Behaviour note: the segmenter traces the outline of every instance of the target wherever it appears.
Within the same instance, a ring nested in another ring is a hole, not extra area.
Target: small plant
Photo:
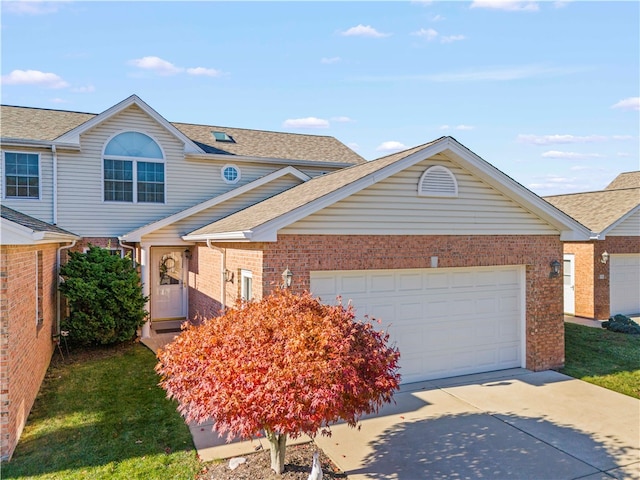
[[[147,314],[144,308],[148,298],[143,296],[140,280],[130,258],[114,255],[108,250],[90,245],[86,253],[70,252],[68,262],[61,267],[60,273],[64,280],[59,289],[69,302],[70,315],[61,322],[61,330],[68,331],[70,343],[85,345],[104,345],[124,342],[134,338],[137,330],[144,322]]]
[[[628,316],[617,314],[617,315],[610,317],[609,320],[602,323],[602,327],[611,331],[615,332],[631,334],[640,334],[640,326]]]

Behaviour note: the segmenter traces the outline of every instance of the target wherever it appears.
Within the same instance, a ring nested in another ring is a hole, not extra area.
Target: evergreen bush
[[[68,300],[70,315],[61,322],[61,329],[69,332],[68,337],[71,343],[83,345],[102,345],[119,343],[131,340],[135,337],[138,328],[142,326],[148,313],[144,308],[148,299],[143,295],[140,279],[130,257],[122,258],[106,249],[90,245],[87,253],[69,252],[69,261],[61,267],[60,273],[63,279],[59,289]]]
[[[640,334],[640,325],[639,325],[629,317],[624,315],[618,314],[617,315],[610,317],[609,320],[602,323],[602,327],[611,331],[623,333],[634,334]]]

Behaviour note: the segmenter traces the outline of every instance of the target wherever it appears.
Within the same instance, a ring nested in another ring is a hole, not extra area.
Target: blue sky
[[[135,93],[169,121],[335,136],[368,160],[449,135],[540,196],[602,189],[620,172],[639,170],[640,106],[640,2],[433,1],[357,2],[328,1],[234,2],[27,2],[2,0],[1,100],[5,104],[98,113]]]

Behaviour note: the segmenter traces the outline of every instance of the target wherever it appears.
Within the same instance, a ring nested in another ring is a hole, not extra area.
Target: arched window
[[[418,185],[418,196],[447,197],[458,197],[458,185],[455,176],[447,167],[436,165],[428,168],[421,176]]]
[[[128,131],[117,135],[110,140],[104,150],[104,201],[158,203],[165,203],[165,174],[164,157],[160,146],[149,136],[139,132]]]

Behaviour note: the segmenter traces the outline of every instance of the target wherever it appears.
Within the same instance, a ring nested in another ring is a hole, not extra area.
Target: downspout
[[[59,286],[62,281],[60,274],[61,266],[61,251],[72,248],[76,245],[77,241],[78,240],[74,240],[68,245],[57,248],[56,263],[57,270],[58,286]],[[61,333],[61,293],[58,287],[56,297],[57,304],[56,321],[56,328],[54,336],[59,337]]]
[[[136,257],[136,250],[134,246],[129,246],[124,244],[120,238],[118,238],[118,243],[121,248],[130,250],[132,254],[131,258],[134,266],[137,264]]]
[[[211,245],[211,239],[207,239],[206,242],[208,248],[215,250],[221,253],[221,269],[220,273],[221,277],[220,279],[221,283],[221,310],[220,314],[222,314],[226,307],[226,280],[225,276],[226,266],[226,249]]]
[[[57,154],[56,145],[51,145],[52,157],[52,173],[53,177],[52,182],[52,207],[53,211],[52,214],[53,224],[57,226],[58,220],[58,175],[57,171],[58,169]]]

